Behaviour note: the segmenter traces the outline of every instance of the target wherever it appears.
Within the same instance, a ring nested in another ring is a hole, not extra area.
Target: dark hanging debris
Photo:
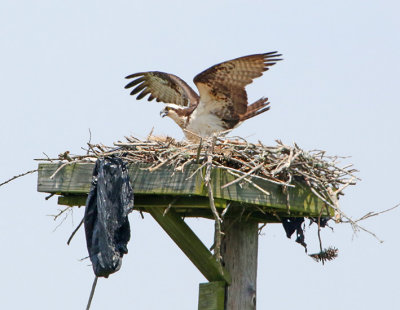
[[[128,219],[128,214],[132,211],[134,198],[132,189],[129,180],[128,170],[126,165],[121,158],[114,157],[98,158],[93,172],[92,185],[86,203],[84,222],[87,246],[95,275],[99,277],[107,277],[121,268],[123,254],[128,253],[127,244],[130,239],[130,227]]]
[[[282,224],[285,230],[287,237],[290,238],[295,231],[296,233],[296,242],[301,244],[305,249],[307,254],[307,246],[304,240],[305,240],[302,224],[303,226],[304,218],[298,217],[289,217],[287,218],[282,218]],[[322,244],[321,246],[321,252],[308,255],[312,257],[315,261],[324,263],[325,261],[329,261],[335,259],[338,255],[338,248],[330,247],[327,249],[322,250]],[[319,218],[320,227],[324,227],[327,226],[327,222],[329,221],[329,218]],[[318,223],[318,218],[310,218],[310,225],[313,223]],[[321,239],[320,242],[321,245]]]
[[[309,227],[310,226],[314,223],[316,223],[318,226],[318,219],[320,222],[320,227],[323,228],[326,226],[327,226],[328,221],[332,218],[328,217],[321,217],[320,219],[316,218],[308,218],[310,219],[310,223]]]
[[[289,217],[285,218],[282,218],[282,224],[285,230],[287,237],[290,238],[295,231],[296,233],[296,242],[301,244],[305,249],[306,253],[307,251],[307,244],[306,246],[303,230],[302,225],[304,221],[304,218],[300,217]]]
[[[324,250],[318,253],[308,255],[311,257],[317,262],[321,262],[324,263],[325,261],[329,261],[335,259],[338,255],[338,249],[334,247],[329,247],[328,249],[324,249]]]

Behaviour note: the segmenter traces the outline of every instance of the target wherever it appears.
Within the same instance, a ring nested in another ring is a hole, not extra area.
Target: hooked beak
[[[168,115],[168,111],[164,109],[165,110],[160,111],[160,116],[163,118]]]

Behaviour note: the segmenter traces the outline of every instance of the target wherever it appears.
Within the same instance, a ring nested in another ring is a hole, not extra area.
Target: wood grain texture
[[[208,197],[198,196],[184,196],[162,195],[153,195],[139,194],[135,193],[134,201],[135,203],[134,209],[141,209],[149,207],[157,207],[164,208],[171,207],[175,209],[209,209],[209,201]],[[62,205],[75,206],[85,206],[87,197],[87,194],[74,194],[72,195],[66,195],[58,197],[58,204]],[[226,208],[226,200],[216,199],[215,204],[218,209],[222,209]]]
[[[207,197],[207,190],[202,179],[202,171],[189,178],[198,167],[198,165],[190,165],[182,172],[173,171],[173,167],[163,167],[152,172],[148,171],[144,165],[132,164],[129,168],[132,185],[135,195],[161,195]],[[264,180],[254,178],[251,180],[271,194],[267,195],[248,183],[237,183],[221,190],[221,186],[236,179],[223,169],[217,168],[212,170],[211,177],[214,196],[217,199],[258,206],[270,212],[287,213],[287,197],[283,190],[282,186],[274,184]],[[72,164],[65,167],[52,179],[49,178],[61,164],[41,163],[39,167],[38,180],[38,191],[43,192],[66,195],[75,194],[87,194],[90,188],[93,167],[93,163]],[[296,182],[296,188],[289,188],[290,207],[291,215],[296,216],[319,216],[322,207],[322,214],[327,215],[325,203],[319,199],[304,185]],[[333,210],[330,210],[330,215],[333,215]]]
[[[231,278],[228,272],[217,262],[212,254],[196,235],[174,210],[170,210],[166,215],[163,215],[164,210],[160,208],[150,208],[149,206],[148,211],[158,223],[166,232],[205,277],[209,281],[223,281],[229,284],[231,282]]]
[[[224,221],[224,230],[225,234],[222,242],[221,251],[225,267],[231,275],[232,279],[230,286],[227,287],[226,306],[225,310],[256,310],[256,294],[257,272],[258,240],[258,223],[251,220],[246,221],[233,218],[229,218]]]
[[[195,195],[187,196],[159,195],[145,195],[135,194],[135,203],[134,210],[146,212],[148,207],[157,207],[165,209],[171,206],[172,209],[183,217],[200,217],[208,219],[214,219],[209,203],[209,198]],[[253,206],[248,204],[239,217],[240,216],[247,218],[249,217],[256,220],[261,223],[280,223],[280,220],[276,217],[270,214],[262,212]],[[75,206],[83,206],[86,204],[87,194],[80,194],[78,195],[67,195],[58,197],[58,205]],[[221,213],[226,208],[228,203],[232,206],[234,203],[219,199],[215,199],[215,203],[217,210]]]
[[[221,281],[214,281],[216,282],[202,283],[199,286],[199,297],[198,310],[224,310],[225,291],[226,283]]]

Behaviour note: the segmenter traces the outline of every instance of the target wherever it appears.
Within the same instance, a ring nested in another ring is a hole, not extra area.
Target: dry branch
[[[212,163],[215,144],[217,136],[213,136],[208,146],[208,150],[209,154],[207,156],[206,168],[206,172],[204,182],[207,187],[208,191],[208,195],[210,203],[210,207],[214,217],[215,223],[214,253],[217,261],[220,262],[222,258],[221,253],[222,232],[221,228],[221,224],[222,220],[216,208],[214,200],[213,192],[211,184],[211,171],[213,167]]]
[[[1,183],[0,182],[0,186],[2,186],[16,179],[32,173],[34,173],[38,171],[36,168],[35,170],[31,170],[21,174],[15,176]]]

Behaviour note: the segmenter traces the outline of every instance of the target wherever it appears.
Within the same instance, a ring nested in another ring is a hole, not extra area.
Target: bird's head
[[[182,106],[174,104],[166,104],[166,105],[164,109],[160,111],[160,116],[163,117],[167,116],[173,119],[178,125],[182,127],[185,121],[185,112],[186,108]]]

